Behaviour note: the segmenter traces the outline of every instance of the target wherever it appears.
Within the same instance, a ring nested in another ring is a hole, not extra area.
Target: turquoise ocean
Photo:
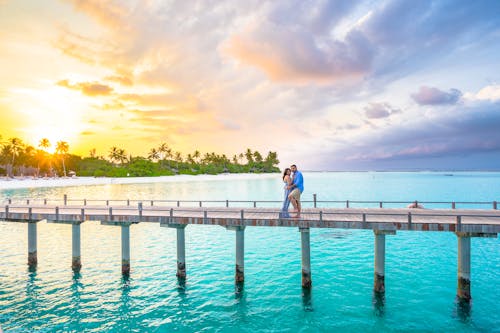
[[[186,227],[186,254],[187,282],[180,286],[176,277],[176,230],[143,223],[131,226],[131,276],[127,279],[121,276],[120,228],[89,222],[82,224],[82,271],[75,275],[71,269],[71,225],[38,223],[38,266],[34,272],[27,267],[27,224],[0,221],[0,326],[6,332],[500,332],[500,240],[496,238],[472,238],[471,290],[473,299],[470,308],[456,302],[457,266],[457,238],[453,232],[402,232],[386,237],[386,291],[384,300],[373,296],[373,232],[363,230],[311,229],[311,262],[313,287],[309,293],[301,289],[301,265],[300,234],[296,228],[247,227],[245,231],[245,283],[242,292],[236,294],[234,285],[235,233],[218,226],[195,225]],[[482,204],[457,204],[457,208],[474,208],[491,209],[491,201],[500,201],[500,172],[304,172],[305,184],[303,200],[310,201],[315,193],[318,200],[361,201],[490,202]],[[198,179],[148,183],[0,190],[0,203],[7,198],[62,198],[65,193],[71,199],[244,200],[282,200],[283,192],[280,174],[235,179]],[[426,204],[426,208],[445,208],[445,204]],[[334,203],[323,204],[317,206],[342,206]],[[267,205],[280,207],[280,202]]]

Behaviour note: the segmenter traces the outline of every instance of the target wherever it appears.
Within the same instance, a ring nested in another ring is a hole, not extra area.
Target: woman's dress
[[[284,200],[281,212],[280,213],[280,218],[290,218],[290,216],[288,212],[288,210],[290,203],[288,196],[291,191],[291,189],[288,189],[288,184],[285,180],[284,182],[285,183],[284,188]]]

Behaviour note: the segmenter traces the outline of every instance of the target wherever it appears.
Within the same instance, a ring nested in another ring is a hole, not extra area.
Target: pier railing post
[[[67,194],[64,194],[63,201],[64,199],[64,206],[68,205],[67,204]]]
[[[317,208],[317,194],[313,194],[313,204],[314,208]]]
[[[28,264],[30,268],[32,268],[36,267],[37,263],[37,222],[29,222],[28,225]]]
[[[467,301],[471,300],[470,284],[471,262],[471,237],[467,233],[457,232],[456,234],[458,238],[458,275],[457,292],[457,296],[460,300]]]
[[[385,293],[385,234],[394,235],[396,231],[378,230],[374,230],[375,241],[374,246],[374,292],[379,293]]]
[[[311,274],[310,253],[310,229],[307,227],[298,227],[301,234],[301,241],[302,263],[302,288],[311,288],[312,284]]]
[[[125,275],[129,275],[130,273],[130,224],[126,223],[125,223],[121,225],[121,234],[122,256],[122,274]]]
[[[178,225],[177,227],[176,225],[177,235],[177,271],[176,276],[180,279],[186,279],[186,270],[185,247],[185,229],[186,225]]]

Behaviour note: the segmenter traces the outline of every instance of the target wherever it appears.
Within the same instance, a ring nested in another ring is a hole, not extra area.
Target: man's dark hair
[[[293,167],[297,168],[298,167],[294,164],[290,166]]]

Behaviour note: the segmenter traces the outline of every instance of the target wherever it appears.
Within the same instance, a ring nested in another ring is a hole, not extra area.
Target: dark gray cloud
[[[420,105],[431,105],[452,104],[456,104],[460,99],[462,95],[461,91],[457,89],[452,89],[448,92],[443,91],[433,87],[421,86],[418,92],[411,94],[412,99]]]
[[[401,113],[401,110],[393,107],[388,103],[370,103],[369,106],[364,107],[365,112],[365,116],[370,119],[375,119],[386,118],[394,114]]]

